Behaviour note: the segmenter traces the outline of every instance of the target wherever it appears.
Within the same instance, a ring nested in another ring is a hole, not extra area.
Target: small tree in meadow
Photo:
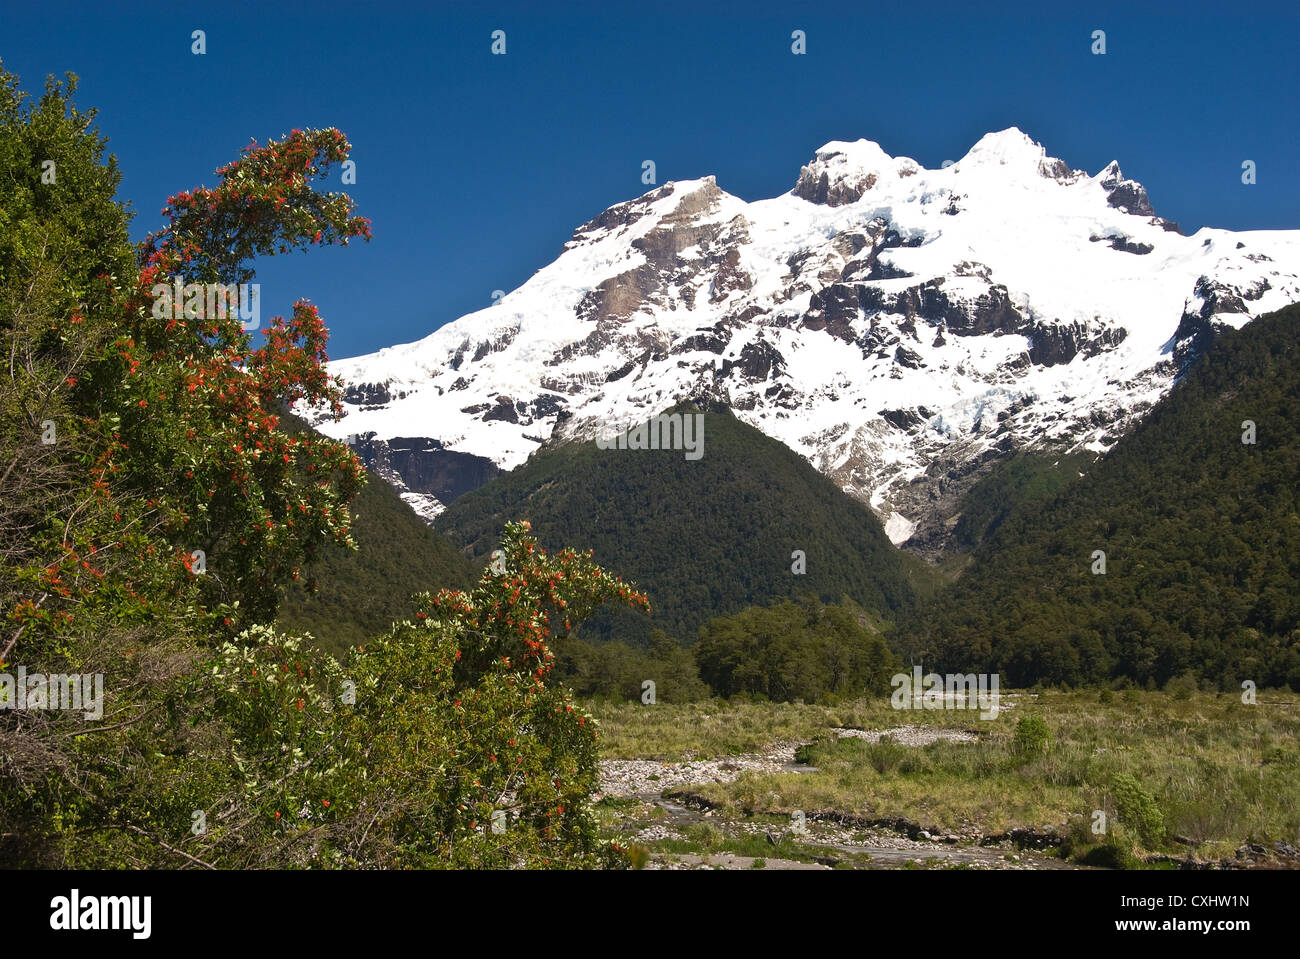
[[[1016,724],[1015,733],[1015,751],[1020,758],[1031,759],[1047,755],[1051,748],[1052,740],[1051,731],[1043,717],[1034,715],[1021,717]]]

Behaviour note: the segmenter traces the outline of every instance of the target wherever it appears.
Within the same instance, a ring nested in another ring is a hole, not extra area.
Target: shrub
[[[1184,701],[1189,700],[1198,689],[1196,677],[1189,672],[1171,679],[1165,684],[1165,692],[1171,695],[1175,700]]]
[[[1226,838],[1232,835],[1237,829],[1233,814],[1222,801],[1214,799],[1192,799],[1172,804],[1166,816],[1168,832],[1179,834],[1195,843],[1203,843]]]
[[[1163,815],[1153,795],[1145,789],[1135,777],[1125,773],[1118,773],[1112,781],[1112,792],[1118,809],[1120,821],[1134,831],[1148,847],[1156,847],[1163,841],[1165,830]]]
[[[1032,758],[1044,756],[1050,751],[1052,740],[1051,732],[1045,720],[1040,716],[1024,716],[1017,723],[1015,731],[1015,752],[1023,758]]]
[[[1131,851],[1119,837],[1109,836],[1102,844],[1087,847],[1086,851],[1075,857],[1080,864],[1100,868],[1125,869],[1134,868],[1137,864]]]
[[[892,736],[883,736],[878,742],[867,746],[867,753],[868,761],[878,774],[885,774],[898,770],[907,756],[908,748],[900,744]]]
[[[591,554],[566,549],[548,555],[529,534],[527,522],[507,524],[501,545],[502,572],[487,568],[472,592],[446,591],[419,599],[424,611],[412,622],[395,624],[391,633],[357,651],[348,665],[357,691],[345,730],[351,776],[380,785],[384,815],[372,828],[374,787],[356,791],[354,802],[339,804],[340,827],[335,839],[363,866],[420,868],[584,867],[623,865],[626,859],[599,841],[589,799],[598,785],[596,721],[574,702],[572,692],[553,676],[554,656],[549,647],[608,601],[648,610],[647,598],[593,563]],[[502,832],[487,829],[494,816],[506,815]]]

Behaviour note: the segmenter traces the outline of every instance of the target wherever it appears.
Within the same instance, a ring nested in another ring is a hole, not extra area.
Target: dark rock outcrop
[[[1193,295],[1202,301],[1199,310],[1192,309],[1190,304],[1183,314],[1171,341],[1173,357],[1180,370],[1208,347],[1218,332],[1219,326],[1213,319],[1214,315],[1248,313],[1241,291],[1230,285],[1201,276],[1194,287]]]
[[[1028,354],[1031,363],[1041,366],[1051,366],[1068,363],[1081,354],[1086,358],[1117,345],[1127,337],[1127,331],[1121,328],[1109,328],[1094,332],[1081,323],[1064,324],[1035,322],[1025,334],[1032,340]]]
[[[857,339],[851,325],[859,316],[859,298],[857,288],[843,284],[835,284],[813,294],[808,311],[802,319],[802,324],[806,329],[826,332],[848,343],[852,343]]]
[[[354,383],[346,386],[343,392],[343,399],[346,403],[359,406],[363,409],[376,408],[392,402],[394,398],[386,384],[366,383]]]
[[[472,454],[445,449],[440,441],[423,437],[395,437],[387,441],[368,439],[353,445],[366,467],[382,474],[390,472],[398,476],[410,491],[431,494],[444,504],[482,485],[503,472],[490,459]]]
[[[1111,235],[1103,236],[1093,235],[1088,238],[1093,242],[1107,241],[1111,248],[1119,251],[1139,255],[1146,255],[1153,251],[1154,245],[1136,242],[1127,237],[1119,235]]]
[[[1107,200],[1109,205],[1126,213],[1154,218],[1155,214],[1150,204],[1147,193],[1140,183],[1124,178],[1117,162],[1112,161],[1103,172],[1102,186],[1107,192]]]
[[[860,199],[866,191],[871,189],[878,180],[872,172],[860,178],[831,181],[827,172],[804,167],[793,191],[795,195],[812,203],[834,207],[854,202]],[[839,154],[829,154],[824,157],[819,154],[819,159],[826,159]]]
[[[738,370],[749,381],[765,381],[783,375],[785,371],[785,359],[776,347],[764,340],[760,339],[747,344],[741,351],[736,360],[724,360],[714,372],[714,382],[725,380],[734,370]]]
[[[481,418],[485,421],[503,421],[518,424],[520,420],[514,401],[510,398],[505,396],[498,396],[495,404]]]

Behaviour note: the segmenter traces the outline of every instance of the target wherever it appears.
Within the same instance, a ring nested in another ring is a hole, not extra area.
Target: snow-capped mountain
[[[959,162],[934,171],[868,141],[827,143],[801,171],[790,193],[749,204],[721,190],[713,178],[666,183],[579,226],[556,260],[490,307],[463,317],[420,341],[329,364],[348,386],[343,421],[311,417],[331,437],[351,437],[363,457],[429,517],[450,499],[519,464],[550,438],[586,437],[611,421],[627,423],[687,398],[725,403],[740,418],[791,447],[878,512],[892,540],[924,551],[943,539],[959,496],[993,462],[1022,447],[1105,450],[1171,386],[1180,369],[1215,331],[1300,300],[1300,231],[1234,232],[1206,228],[1189,237],[1154,213],[1145,191],[1112,163],[1095,176],[1069,167],[1015,128],[985,135]]]

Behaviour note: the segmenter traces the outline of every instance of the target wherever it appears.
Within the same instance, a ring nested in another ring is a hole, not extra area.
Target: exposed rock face
[[[1100,236],[1090,236],[1090,241],[1095,242],[1106,241],[1112,249],[1139,255],[1147,255],[1155,248],[1153,244],[1132,242],[1128,237],[1118,235]]]
[[[1080,323],[1065,325],[1036,323],[1029,331],[1031,345],[1027,355],[1031,363],[1045,367],[1068,363],[1081,353],[1086,357],[1091,357],[1122,342],[1128,333],[1122,328],[1108,328],[1097,332]]]
[[[1139,183],[1124,178],[1116,161],[1112,161],[1102,174],[1101,186],[1107,191],[1107,203],[1125,213],[1146,217],[1155,216],[1145,189]]]
[[[446,503],[499,475],[501,471],[491,460],[471,454],[445,449],[439,441],[419,437],[411,438],[395,437],[383,443],[386,448],[379,452],[379,458],[393,469],[411,489],[430,493]]]
[[[380,408],[393,401],[394,397],[384,384],[363,383],[346,385],[343,396],[345,402],[353,406],[364,408]]]
[[[783,355],[774,347],[761,339],[744,345],[737,360],[725,360],[716,368],[715,381],[724,381],[730,378],[734,370],[751,382],[766,382],[774,378],[778,378],[784,373],[785,361]]]
[[[836,207],[857,201],[877,183],[877,174],[873,172],[840,172],[849,165],[843,153],[836,151],[819,151],[811,165],[803,167],[793,191],[794,195],[813,203]]]
[[[1003,459],[1011,455],[1018,446],[1009,435],[1004,435],[997,443],[988,444],[960,440],[937,451],[925,469],[898,491],[892,501],[899,514],[911,518],[906,545],[911,552],[928,560],[938,561],[953,550],[953,533],[959,518],[962,499],[974,484]]]
[[[421,515],[430,520],[455,498],[482,485],[502,472],[490,459],[445,448],[440,441],[423,437],[395,437],[385,440],[354,435],[346,437],[368,470],[372,470],[393,485]]]
[[[846,490],[872,504],[895,540],[929,557],[946,550],[959,498],[993,463],[1023,447],[1102,452],[1141,417],[1218,331],[1300,299],[1300,235],[1278,231],[1244,234],[1204,229],[1191,238],[1153,212],[1145,190],[1112,163],[1095,177],[1071,168],[1015,129],[986,135],[955,165],[932,171],[867,141],[829,143],[801,170],[790,194],[749,204],[721,190],[713,178],[665,184],[602,213],[577,228],[557,259],[491,308],[462,318],[417,343],[330,365],[347,383],[344,420],[331,424],[321,411],[303,411],[330,435],[362,434],[362,455],[407,495],[431,510],[524,460],[543,443],[591,437],[609,421],[630,422],[686,399],[722,407],[797,450]]]
[[[857,337],[851,325],[859,318],[859,291],[866,288],[837,284],[812,294],[808,312],[804,314],[802,322],[805,329],[826,332],[848,343],[853,343]]]
[[[1198,280],[1172,339],[1174,357],[1180,369],[1202,352],[1220,331],[1240,324],[1226,321],[1228,317],[1243,318],[1252,315],[1246,301],[1259,299],[1268,289],[1268,279],[1259,279],[1245,291],[1234,285],[1201,276]]]

